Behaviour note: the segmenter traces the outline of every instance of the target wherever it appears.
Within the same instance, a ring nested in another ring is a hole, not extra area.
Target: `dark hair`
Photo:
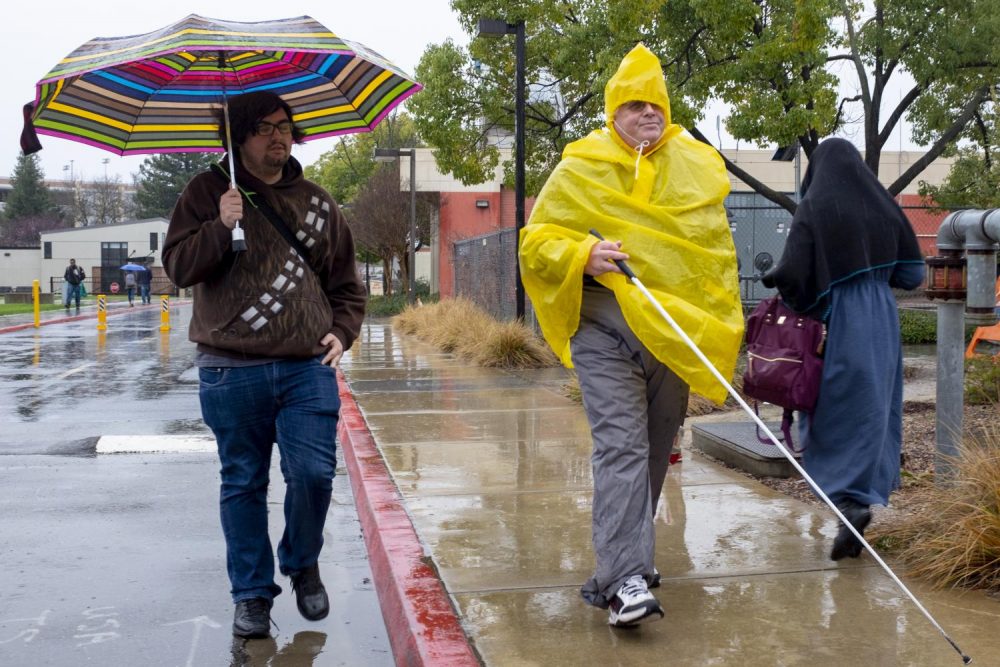
[[[285,111],[289,119],[293,119],[290,105],[275,93],[267,91],[257,91],[228,98],[231,139],[237,148],[241,145],[253,134],[256,124],[265,117],[281,109]],[[223,108],[219,106],[213,112],[219,123],[218,131],[224,148],[228,149]],[[301,143],[305,135],[299,127],[293,123],[292,138],[295,143]]]

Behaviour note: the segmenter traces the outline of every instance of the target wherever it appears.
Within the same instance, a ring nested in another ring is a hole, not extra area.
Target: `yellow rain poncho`
[[[543,188],[520,238],[521,275],[546,341],[567,367],[572,367],[569,341],[579,325],[584,268],[597,238],[588,233],[592,227],[609,240],[620,241],[637,276],[726,379],[732,377],[744,328],[734,247],[722,201],[730,189],[723,161],[714,149],[690,137],[670,121],[668,97],[660,63],[646,47],[640,44],[627,55],[605,89],[606,127],[566,146],[562,159]],[[648,350],[700,394],[720,404],[727,392],[636,287],[622,274],[606,273],[596,279],[614,292],[628,325]],[[639,153],[623,141],[613,127],[614,112],[620,105],[634,100],[654,103],[664,109],[666,125],[662,138]]]

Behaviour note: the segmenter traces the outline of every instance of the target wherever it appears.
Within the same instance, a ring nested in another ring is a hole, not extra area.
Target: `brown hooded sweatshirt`
[[[331,197],[320,187],[304,178],[300,164],[291,157],[278,184],[266,185],[237,164],[236,182],[244,193],[244,227],[247,250],[241,253],[231,252],[231,231],[220,220],[218,200],[229,187],[229,179],[214,170],[197,175],[187,186],[174,209],[162,253],[166,274],[180,287],[194,286],[194,307],[188,335],[200,352],[240,359],[279,358],[307,358],[327,351],[319,342],[328,333],[333,333],[347,350],[359,334],[367,297],[355,264],[354,242],[346,221]],[[264,198],[305,246],[309,255],[304,261],[252,202]]]

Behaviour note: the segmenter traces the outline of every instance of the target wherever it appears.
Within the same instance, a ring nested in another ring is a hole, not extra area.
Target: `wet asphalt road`
[[[224,544],[218,522],[218,461],[213,453],[95,454],[95,446],[102,435],[122,435],[144,442],[163,435],[209,434],[200,419],[193,347],[186,339],[190,307],[175,309],[172,332],[160,334],[158,307],[108,317],[108,332],[97,332],[93,318],[0,334],[0,665],[14,667],[98,665],[105,666],[258,666],[292,667],[340,665],[380,666],[393,664],[345,468],[338,469],[320,566],[332,601],[330,617],[312,624],[298,616],[287,579],[277,578],[285,592],[275,600],[273,640],[233,641],[230,630],[232,611],[225,571]],[[284,489],[275,455],[269,496],[271,540],[276,545],[283,527],[281,505]]]

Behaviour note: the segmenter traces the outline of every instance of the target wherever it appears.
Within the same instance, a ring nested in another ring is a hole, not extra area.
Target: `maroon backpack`
[[[749,397],[783,407],[782,431],[786,441],[794,449],[790,429],[795,409],[811,413],[815,407],[819,392],[823,362],[822,357],[826,331],[823,322],[790,310],[776,295],[761,301],[748,318],[746,328],[747,365],[743,380],[743,391]]]

